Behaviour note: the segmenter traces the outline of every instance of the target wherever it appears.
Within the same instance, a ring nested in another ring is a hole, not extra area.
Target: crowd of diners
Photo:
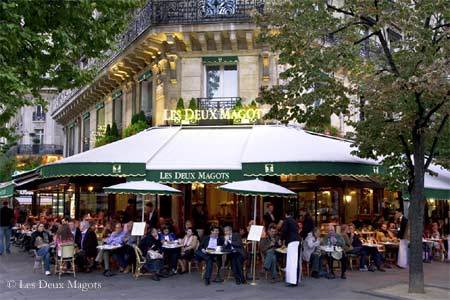
[[[94,216],[87,214],[80,220],[46,216],[34,217],[30,216],[20,225],[9,214],[7,202],[1,208],[2,227],[14,227],[13,236],[14,243],[25,251],[32,251],[44,261],[45,275],[52,275],[50,267],[52,259],[61,255],[61,246],[67,244],[76,244],[75,262],[78,272],[90,272],[102,270],[104,276],[109,277],[117,274],[117,270],[122,273],[129,273],[136,262],[136,245],[146,257],[146,264],[143,269],[155,281],[187,272],[189,262],[204,263],[203,281],[207,285],[211,284],[215,263],[219,271],[224,264],[229,266],[237,284],[245,284],[252,275],[252,244],[247,239],[247,235],[254,222],[250,221],[248,225],[238,228],[227,226],[208,225],[206,214],[202,207],[195,208],[192,220],[188,220],[181,226],[177,226],[172,219],[160,218],[150,202],[146,205],[144,218],[146,223],[145,235],[141,237],[132,235],[133,221],[139,218],[129,205],[121,215],[121,219],[109,220],[101,213]],[[257,245],[257,269],[267,273],[272,284],[283,279],[287,286],[296,286],[301,279],[302,265],[308,266],[306,277],[335,279],[335,268],[340,268],[340,278],[346,279],[346,270],[355,263],[359,271],[378,271],[382,272],[396,264],[401,267],[408,267],[402,262],[407,254],[402,242],[408,240],[409,228],[407,218],[398,209],[392,222],[387,222],[381,217],[371,222],[357,220],[348,224],[338,224],[328,223],[316,228],[313,218],[306,209],[301,209],[298,218],[294,218],[293,211],[286,211],[283,218],[278,219],[274,214],[273,204],[269,203],[264,218],[264,227],[261,239]],[[432,222],[424,231],[424,262],[443,257],[448,251],[448,239],[443,235],[442,228],[438,222]],[[10,253],[8,241],[3,241],[3,233],[0,251]],[[98,245],[113,245],[118,247],[112,249],[99,249]],[[214,281],[220,281],[219,273]],[[5,219],[11,219],[9,224]]]

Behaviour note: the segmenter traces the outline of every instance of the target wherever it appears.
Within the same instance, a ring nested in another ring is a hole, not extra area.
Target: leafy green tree
[[[438,162],[450,152],[449,138],[443,135],[449,123],[450,103],[450,35],[450,0],[436,1],[429,0],[363,1],[356,0],[334,1],[311,0],[273,2],[269,13],[256,18],[262,29],[261,41],[273,47],[279,57],[279,63],[287,67],[280,76],[284,84],[262,90],[259,101],[273,105],[267,118],[273,118],[286,122],[293,120],[303,123],[327,122],[331,114],[345,114],[349,124],[355,127],[354,143],[356,155],[366,158],[380,158],[388,174],[393,176],[396,182],[405,186],[411,196],[409,220],[411,231],[409,281],[409,292],[424,293],[424,283],[422,259],[422,239],[424,207],[424,175],[432,161]]]
[[[190,102],[189,103],[189,109],[194,110],[194,111],[198,109],[197,104],[197,100],[195,98],[191,98]]]
[[[184,102],[183,98],[179,98],[176,106],[176,110],[183,110],[185,109]]]
[[[45,104],[39,93],[43,87],[54,87],[60,90],[78,87],[90,81],[95,73],[94,68],[80,69],[76,63],[81,59],[103,58],[103,53],[114,47],[116,35],[122,31],[130,18],[132,13],[144,0],[121,0],[117,1],[103,0],[50,1],[45,0],[7,0],[0,3],[0,105],[0,136],[9,138],[15,128],[8,128],[4,126],[17,111],[21,107],[32,104],[33,101]]]

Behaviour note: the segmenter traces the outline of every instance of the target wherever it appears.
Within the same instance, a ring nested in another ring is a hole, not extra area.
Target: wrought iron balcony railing
[[[197,98],[198,108],[201,110],[208,110],[233,109],[241,98],[239,97],[213,97],[215,98],[209,97],[211,98]]]
[[[20,144],[13,146],[10,148],[6,154],[7,156],[26,155],[63,155],[63,146],[61,145],[47,144]]]
[[[250,22],[254,13],[263,13],[265,4],[265,0],[150,0],[141,10],[137,12],[125,31],[117,36],[117,45],[114,50],[109,50],[105,53],[106,59],[89,59],[87,63],[83,68],[95,67],[99,71],[101,70],[117,57],[122,51],[130,45],[144,32],[150,27],[155,25],[176,24],[182,25],[187,24],[238,22]],[[74,88],[76,89],[62,91],[53,101],[52,112],[56,111],[63,106],[78,93],[84,88]]]
[[[43,113],[33,112],[32,117],[32,121],[45,121],[46,117],[45,113]]]

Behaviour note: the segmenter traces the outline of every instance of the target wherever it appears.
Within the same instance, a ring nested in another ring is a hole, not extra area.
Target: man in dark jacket
[[[94,260],[97,255],[97,248],[98,244],[97,237],[94,231],[90,229],[90,225],[88,221],[84,221],[80,223],[81,238],[80,245],[80,250],[77,256],[77,260],[76,262],[79,268],[87,272],[91,272],[94,266]]]
[[[206,263],[206,267],[204,279],[207,286],[208,284],[209,286],[213,267],[213,262],[216,261],[219,271],[222,265],[222,260],[220,255],[208,254],[206,250],[208,249],[215,250],[219,246],[224,246],[224,238],[219,236],[219,229],[216,225],[211,228],[211,234],[203,237],[203,238],[199,247],[195,252],[195,256],[199,261],[204,260]],[[220,278],[216,278],[216,281],[220,281]]]
[[[301,230],[300,235],[303,240],[307,238],[308,233],[313,231],[314,227],[314,222],[311,216],[306,208],[304,208],[300,210],[300,213],[302,217],[303,225],[302,232]]]
[[[10,253],[10,245],[11,233],[11,229],[14,224],[14,214],[13,210],[8,207],[8,201],[4,201],[3,206],[0,210],[0,255],[2,255],[5,248],[6,252],[6,253]]]
[[[301,263],[300,259],[301,255],[300,244],[300,237],[298,231],[298,225],[294,218],[291,210],[287,210],[285,214],[286,219],[283,224],[282,233],[282,237],[287,247],[286,270],[286,286],[297,286],[300,279],[301,269],[300,270]]]
[[[150,228],[158,228],[158,221],[159,221],[157,212],[154,209],[153,203],[152,202],[148,202],[146,205],[146,214],[145,219]]]
[[[263,215],[264,223],[266,229],[268,228],[270,224],[274,223],[277,224],[279,220],[275,217],[274,212],[274,208],[273,204],[269,202],[269,203],[265,204],[267,205],[267,210],[266,214]]]
[[[243,264],[247,257],[246,252],[243,246],[242,241],[240,234],[236,232],[234,234],[232,231],[232,226],[224,226],[224,250],[232,252],[228,255],[231,260],[231,267],[237,284],[245,283],[246,281],[244,275],[243,268]]]

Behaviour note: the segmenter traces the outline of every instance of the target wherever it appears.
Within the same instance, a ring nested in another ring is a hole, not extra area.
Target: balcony
[[[46,118],[46,114],[44,113],[33,112],[32,117],[32,121],[35,122],[45,122]]]
[[[197,105],[199,110],[215,110],[226,109],[224,110],[232,109],[236,106],[237,102],[242,99],[239,97],[216,97],[212,98],[197,98]]]
[[[63,146],[61,145],[47,144],[17,144],[19,145],[12,146],[8,151],[6,154],[7,156],[28,155],[63,155]]]
[[[106,59],[89,59],[83,68],[95,68],[99,72],[109,65],[120,54],[152,26],[165,25],[181,25],[196,24],[238,22],[252,22],[252,15],[256,13],[262,13],[265,8],[265,0],[156,0],[150,0],[141,10],[137,12],[125,31],[117,36],[117,46],[114,51],[109,49],[105,54]],[[83,93],[85,87],[62,91],[53,101],[52,110],[52,114],[54,114],[72,99]]]

